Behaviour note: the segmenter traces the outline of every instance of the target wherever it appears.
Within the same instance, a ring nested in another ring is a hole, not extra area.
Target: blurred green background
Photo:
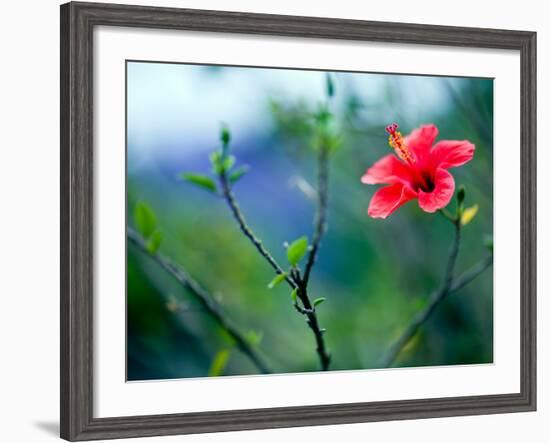
[[[209,153],[219,147],[219,131],[222,121],[232,129],[232,152],[239,163],[250,165],[250,171],[233,188],[250,225],[281,264],[285,262],[283,243],[305,234],[311,237],[314,202],[303,193],[304,183],[315,184],[315,155],[310,146],[311,129],[306,118],[325,98],[325,73],[312,71],[138,62],[127,62],[127,161],[128,225],[135,226],[133,212],[137,202],[145,202],[154,210],[163,238],[159,251],[181,265],[216,297],[227,315],[248,335],[276,372],[317,371],[318,363],[313,336],[302,317],[292,307],[288,288],[282,285],[270,290],[266,288],[274,273],[239,230],[223,200],[176,177],[182,171],[210,173]],[[331,159],[328,227],[310,283],[311,295],[328,299],[317,309],[320,322],[327,331],[325,338],[332,355],[331,370],[372,369],[414,315],[423,308],[442,277],[453,234],[452,225],[439,214],[425,214],[413,200],[383,221],[367,217],[368,202],[378,187],[360,184],[360,177],[373,162],[390,152],[384,126],[397,121],[404,135],[425,122],[439,126],[439,139],[468,139],[476,145],[475,158],[465,166],[451,170],[457,184],[466,185],[466,205],[478,204],[480,209],[474,220],[464,228],[457,272],[465,270],[487,255],[482,237],[492,233],[493,80],[483,79],[334,72],[336,92],[332,108],[345,141]],[[142,251],[127,243],[127,380],[138,380],[225,375],[257,374],[257,370],[191,296]],[[492,267],[464,289],[448,297],[396,360],[396,367],[487,363],[493,360],[493,320]],[[225,367],[212,371],[213,362],[229,350]]]

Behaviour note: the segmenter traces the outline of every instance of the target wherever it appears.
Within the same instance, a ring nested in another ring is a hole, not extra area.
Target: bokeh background
[[[286,286],[266,289],[274,273],[239,230],[223,200],[176,177],[183,171],[209,174],[209,153],[218,148],[220,125],[227,124],[232,132],[232,151],[240,164],[250,165],[250,171],[233,188],[250,225],[281,264],[285,262],[283,243],[305,234],[311,237],[314,203],[307,195],[308,184],[315,183],[315,155],[310,145],[311,130],[306,116],[325,98],[325,73],[317,71],[209,66],[144,62],[127,62],[127,217],[129,226],[135,226],[134,207],[143,201],[153,209],[164,238],[158,250],[180,265],[213,293],[227,315],[244,331],[277,373],[318,371],[318,363],[313,337],[302,316],[295,312]],[[331,159],[329,224],[311,280],[310,293],[327,299],[317,311],[332,358],[331,370],[374,369],[392,341],[396,339],[415,313],[423,308],[442,277],[454,228],[441,215],[423,213],[414,200],[383,221],[367,217],[368,202],[377,187],[360,184],[360,177],[373,162],[389,152],[384,126],[396,121],[404,134],[424,123],[436,123],[440,132],[439,139],[468,139],[477,146],[473,161],[452,171],[457,184],[466,185],[466,205],[478,204],[480,209],[474,220],[464,228],[457,272],[464,271],[487,255],[484,237],[492,234],[493,80],[484,79],[334,72],[336,92],[332,106],[345,142]],[[129,242],[127,256],[127,379],[132,380],[255,374],[256,369],[190,295],[145,254]],[[447,298],[395,361],[396,367],[491,363],[493,358],[493,315],[492,268],[463,289]],[[213,372],[217,357],[228,352],[227,364]]]

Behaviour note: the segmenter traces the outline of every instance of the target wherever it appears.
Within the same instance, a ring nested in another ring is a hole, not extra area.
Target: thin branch
[[[220,182],[222,189],[222,194],[228,205],[243,234],[251,241],[261,255],[265,258],[275,271],[278,274],[282,274],[285,272],[277,262],[270,252],[265,248],[262,242],[254,233],[248,225],[232,191],[226,172],[221,172],[219,176]],[[285,281],[294,289],[297,287],[294,281],[288,277],[285,277]]]
[[[320,327],[315,308],[311,302],[305,285],[303,281],[300,281],[298,285],[298,295],[304,307],[303,313],[307,318],[307,322],[314,335],[316,343],[316,350],[318,354],[322,370],[326,372],[329,368],[331,357],[326,347],[324,336],[325,330]]]
[[[314,232],[311,247],[306,264],[303,278],[304,284],[307,288],[311,271],[315,263],[321,240],[327,228],[327,214],[328,192],[329,163],[328,159],[329,155],[329,150],[324,146],[320,146],[318,153],[317,195],[317,205],[314,223]]]
[[[303,305],[301,308],[296,302],[294,306],[296,310],[307,318],[307,323],[314,335],[316,342],[316,350],[318,354],[321,365],[321,370],[327,371],[330,363],[330,356],[327,351],[323,336],[324,331],[319,325],[315,309],[309,298],[307,290],[307,286],[300,277],[296,269],[291,275],[285,277],[285,281],[289,284],[291,288],[297,290],[297,296]],[[223,195],[231,211],[241,230],[247,238],[251,241],[258,251],[269,263],[278,275],[285,272],[263,245],[260,239],[256,236],[248,225],[232,192],[230,183],[225,172],[221,172],[219,177]]]
[[[242,353],[246,355],[253,363],[261,373],[266,374],[271,373],[269,366],[254,348],[250,345],[245,337],[231,322],[222,311],[212,295],[189,275],[184,269],[176,265],[168,258],[158,253],[152,254],[148,251],[145,240],[134,230],[128,226],[127,231],[128,239],[154,261],[177,281],[180,285],[194,296],[206,312],[231,336]]]
[[[391,366],[402,350],[416,334],[419,329],[428,319],[437,307],[448,295],[461,289],[471,282],[491,265],[493,260],[492,255],[479,262],[470,269],[458,277],[454,278],[454,269],[459,249],[460,241],[460,230],[461,226],[459,221],[454,223],[455,227],[455,238],[452,245],[447,264],[445,275],[440,288],[432,294],[428,306],[414,317],[398,339],[392,344],[387,352],[380,362],[379,367],[386,368]]]
[[[453,284],[449,290],[449,294],[455,292],[461,289],[467,285],[492,265],[493,261],[493,256],[489,255],[483,260],[478,263],[460,276],[454,279]]]

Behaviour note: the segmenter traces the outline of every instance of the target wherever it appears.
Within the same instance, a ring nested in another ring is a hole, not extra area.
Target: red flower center
[[[420,171],[414,174],[413,179],[413,187],[416,192],[420,189],[425,192],[431,192],[434,190],[435,186],[433,175],[430,171],[424,170],[426,171]]]

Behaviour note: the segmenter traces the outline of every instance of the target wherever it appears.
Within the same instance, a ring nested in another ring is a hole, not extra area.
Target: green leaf
[[[208,376],[213,377],[222,375],[230,356],[230,350],[220,350],[216,354],[208,372]]]
[[[147,243],[146,247],[149,253],[155,255],[158,250],[162,241],[163,237],[163,235],[161,231],[157,229],[153,233]]]
[[[297,302],[297,298],[298,288],[295,288],[291,293],[291,298],[294,304],[295,303]]]
[[[148,204],[142,202],[138,202],[135,208],[134,213],[134,217],[137,229],[141,235],[147,239],[152,235],[155,230],[156,226],[156,217],[153,211]]]
[[[268,289],[272,289],[279,284],[284,281],[287,276],[287,273],[280,273],[282,274],[277,274],[273,279],[268,285]]]
[[[332,115],[328,108],[324,105],[321,105],[315,115],[314,115],[318,130],[320,130],[324,128],[326,129],[329,123],[332,119]]]
[[[222,166],[224,171],[229,171],[234,165],[236,160],[235,156],[231,155],[230,155],[223,157]]]
[[[298,239],[292,242],[289,246],[287,250],[287,257],[289,262],[292,266],[296,266],[301,259],[303,258],[307,251],[308,247],[308,238],[305,236],[303,236]]]
[[[259,332],[253,330],[249,330],[245,335],[246,338],[249,343],[253,346],[258,346],[261,342],[263,338],[263,332],[259,331]]]
[[[235,183],[236,182],[249,171],[249,166],[247,165],[243,165],[232,171],[228,178],[231,183]]]
[[[218,175],[228,171],[232,168],[235,162],[236,158],[232,155],[225,155],[219,151],[215,151],[210,154],[210,159],[212,166],[212,171]]]
[[[315,299],[313,302],[313,306],[315,307],[319,305],[325,301],[327,299],[323,297],[322,297]]]
[[[215,193],[217,189],[216,184],[213,179],[207,176],[199,174],[191,173],[181,173],[179,176],[180,178]]]

